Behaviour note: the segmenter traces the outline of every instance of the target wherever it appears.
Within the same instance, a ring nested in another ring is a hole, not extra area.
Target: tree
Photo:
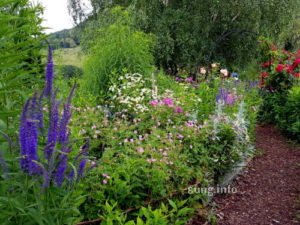
[[[99,16],[103,13],[105,8],[109,8],[118,5],[130,8],[135,17],[135,23],[138,28],[146,32],[155,34],[157,37],[157,45],[155,53],[156,64],[166,70],[170,69],[176,74],[178,67],[185,67],[192,72],[201,64],[208,64],[214,61],[220,61],[227,65],[237,64],[243,65],[249,62],[249,58],[257,55],[257,40],[259,36],[266,36],[274,41],[278,43],[283,43],[282,34],[287,33],[291,29],[289,25],[293,20],[295,14],[299,8],[300,0],[234,0],[230,1],[226,0],[154,0],[150,1],[142,0],[90,0],[94,9],[93,15]]]

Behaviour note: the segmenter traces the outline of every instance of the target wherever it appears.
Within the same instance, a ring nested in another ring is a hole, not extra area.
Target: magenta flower
[[[188,127],[193,127],[194,126],[194,122],[192,121],[187,121],[186,124]]]
[[[163,104],[169,106],[169,107],[173,107],[174,105],[173,99],[169,98],[164,98],[162,101]]]
[[[193,77],[189,77],[184,80],[187,82],[192,83],[193,81]]]
[[[159,102],[156,100],[152,100],[151,102],[150,100],[150,105],[154,107],[158,105]]]
[[[174,110],[175,113],[183,113],[183,109],[179,106],[176,106]]]
[[[225,103],[229,105],[233,105],[235,102],[235,96],[233,94],[229,94],[226,96]]]

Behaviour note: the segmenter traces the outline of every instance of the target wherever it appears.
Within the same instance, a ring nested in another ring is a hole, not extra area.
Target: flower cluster
[[[262,70],[260,76],[260,87],[268,89],[271,91],[275,91],[282,88],[275,83],[281,83],[285,86],[290,86],[289,84],[292,79],[300,78],[300,51],[294,52],[289,52],[285,50],[280,50],[271,46],[268,54],[273,56],[266,61],[262,63],[261,66]]]
[[[175,105],[174,100],[171,98],[167,97],[160,100],[154,100],[150,101],[150,105],[154,107],[159,106],[166,106],[170,108],[173,108],[175,113],[182,113],[184,112],[181,106],[179,106]]]
[[[121,111],[125,109],[136,113],[148,111],[147,103],[152,96],[152,91],[149,87],[148,89],[146,83],[147,81],[141,74],[136,73],[132,74],[125,74],[124,76],[120,76],[116,82],[110,86],[109,90],[111,95],[111,106],[116,109]]]
[[[20,125],[19,136],[21,153],[20,165],[22,170],[30,175],[39,175],[43,177],[44,182],[42,187],[48,187],[51,182],[60,187],[67,176],[68,168],[68,159],[71,148],[69,140],[69,132],[68,127],[71,117],[71,100],[75,89],[75,85],[72,89],[66,102],[63,106],[63,110],[60,114],[59,110],[60,102],[56,98],[56,92],[53,91],[53,70],[52,51],[49,47],[49,54],[46,72],[46,86],[44,91],[41,95],[35,94],[25,103],[20,120]],[[83,173],[87,162],[86,158],[88,147],[87,143],[81,150],[75,159],[75,163],[78,163],[77,174],[78,179]],[[44,153],[43,155],[38,153],[39,145],[39,137],[42,137],[45,129],[43,126],[43,120],[47,111],[48,111],[48,128],[46,138],[47,142],[43,149]],[[68,177],[70,180],[74,180],[75,171],[70,168]],[[47,99],[48,110],[42,110],[43,99]]]
[[[224,88],[219,88],[219,91],[217,96],[216,99],[217,102],[228,105],[233,105],[236,101],[237,100],[237,96],[231,91],[227,90]]]

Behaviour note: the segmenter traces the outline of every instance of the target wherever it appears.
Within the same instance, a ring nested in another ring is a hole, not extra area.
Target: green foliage
[[[0,35],[1,39],[0,46],[1,51],[0,62],[1,60],[0,69],[0,123],[7,124],[3,130],[11,129],[15,117],[24,101],[27,97],[28,90],[33,86],[39,83],[39,75],[43,70],[41,66],[41,54],[40,54],[42,34],[40,15],[42,10],[40,6],[34,7],[30,5],[29,0],[3,0],[0,4]]]
[[[257,96],[257,89],[245,90],[245,83],[236,84],[232,78],[222,83],[228,88],[236,89],[239,97],[237,105],[224,106],[220,111],[215,109],[215,100],[221,80],[214,78],[209,84],[201,83],[198,87],[194,84],[176,82],[172,78],[159,73],[152,79],[154,102],[143,102],[148,109],[129,116],[128,111],[133,110],[135,106],[127,102],[110,116],[104,116],[111,113],[108,108],[84,107],[74,113],[76,117],[81,119],[73,122],[70,128],[79,133],[78,138],[92,137],[93,146],[92,155],[98,159],[98,166],[87,175],[81,186],[84,193],[89,193],[81,209],[87,220],[101,218],[103,224],[185,224],[191,212],[190,208],[197,202],[204,204],[208,198],[207,193],[200,193],[196,195],[185,195],[186,189],[192,184],[204,187],[212,185],[219,180],[221,176],[240,160],[249,147],[254,126],[256,110],[253,106],[258,103]],[[134,86],[135,91],[122,92],[122,99],[128,97],[135,99],[144,87],[139,80],[140,86]],[[121,81],[118,88],[121,89],[128,85],[125,76],[119,76]],[[169,105],[163,104],[164,99],[173,99],[173,103]],[[175,109],[180,106],[184,111],[178,114]],[[186,205],[180,205],[180,200],[186,200]],[[170,199],[169,205],[166,205],[166,199]],[[127,78],[131,80],[131,75],[127,73]],[[102,109],[103,115],[99,116]]]
[[[290,137],[299,141],[300,141],[300,118],[299,114],[300,104],[300,85],[293,87],[289,92],[285,99],[284,97],[284,102],[282,102],[275,104],[275,120],[279,127]]]
[[[152,41],[149,36],[141,32],[136,31],[122,20],[123,16],[130,17],[129,13],[119,8],[112,9],[112,15],[119,14],[123,15],[114,23],[97,30],[97,38],[92,48],[91,48],[84,65],[83,89],[97,96],[106,96],[111,80],[114,79],[117,75],[122,73],[124,68],[130,73],[139,73],[149,77],[152,67],[152,60],[151,49]]]
[[[257,38],[261,35],[268,37],[282,45],[289,39],[295,42],[298,37],[293,30],[297,24],[297,16],[300,4],[299,0],[239,0],[235,1],[219,0],[210,1],[204,0],[182,1],[176,0],[168,1],[154,0],[150,1],[140,0],[116,0],[112,1],[104,0],[90,0],[94,10],[94,17],[90,17],[91,22],[95,18],[105,16],[109,19],[105,13],[105,10],[118,5],[129,8],[134,20],[132,21],[134,26],[146,32],[155,34],[157,40],[157,44],[155,50],[155,61],[157,65],[173,73],[177,73],[178,69],[184,67],[190,72],[194,73],[199,65],[219,61],[232,66],[246,66],[251,58],[257,57],[258,52],[257,43]],[[77,10],[81,7],[74,7],[74,12],[76,11],[80,17],[85,12],[82,10]],[[75,3],[81,2],[80,0],[71,0]],[[103,25],[99,24],[93,28],[101,27]],[[93,40],[92,35],[88,40]],[[76,3],[72,6],[79,6]]]
[[[81,68],[71,65],[64,65],[60,67],[60,72],[62,76],[66,79],[73,78],[78,78],[82,76],[83,74],[83,70]]]
[[[79,45],[80,43],[80,28],[77,27],[77,28],[66,30],[67,29],[60,31],[56,32],[49,35],[47,39],[49,42],[49,43],[53,49],[66,48],[73,48]]]
[[[1,209],[0,221],[2,225],[19,224],[58,225],[64,224],[73,225],[81,220],[81,216],[78,210],[79,205],[84,201],[84,197],[83,193],[76,190],[69,190],[52,187],[46,190],[42,190],[34,179],[19,172],[14,171],[9,173],[8,178],[4,179],[0,178],[0,211]]]

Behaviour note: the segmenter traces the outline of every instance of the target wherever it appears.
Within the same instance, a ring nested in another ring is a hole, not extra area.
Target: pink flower
[[[143,153],[144,152],[144,148],[140,147],[137,149],[138,154],[139,153]]]
[[[153,158],[149,158],[151,159],[147,159],[148,164],[149,163],[152,163],[157,161],[157,159]]]
[[[177,138],[179,139],[183,139],[185,137],[183,135],[179,134],[177,134]]]
[[[156,100],[152,100],[151,102],[150,100],[150,105],[154,107],[158,105],[159,102]]]
[[[174,110],[175,113],[183,113],[183,109],[179,106],[176,106]]]
[[[192,121],[187,121],[186,124],[188,127],[193,127],[194,126],[194,122]]]
[[[229,105],[230,105],[234,104],[235,100],[235,96],[232,94],[228,94],[226,97],[225,103]]]
[[[174,103],[172,99],[170,98],[164,98],[162,101],[163,104],[169,106],[169,107],[173,107]]]
[[[105,186],[108,182],[105,178],[102,183],[103,183]]]
[[[193,77],[189,77],[185,79],[185,81],[190,83],[193,82]]]

